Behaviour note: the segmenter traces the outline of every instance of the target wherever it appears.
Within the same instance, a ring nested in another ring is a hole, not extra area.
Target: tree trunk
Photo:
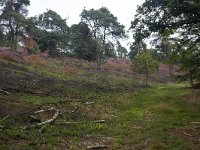
[[[11,50],[16,51],[17,49],[17,37],[14,33],[10,33],[12,34],[11,37]]]
[[[100,69],[102,61],[101,58],[101,51],[99,47],[97,45],[96,47],[96,56],[97,68],[99,71],[101,68]]]

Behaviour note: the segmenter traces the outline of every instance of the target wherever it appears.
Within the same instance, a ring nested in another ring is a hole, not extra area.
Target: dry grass
[[[126,59],[115,58],[112,58],[108,59],[103,67],[107,70],[114,71],[130,72],[131,72],[131,61]]]
[[[20,58],[14,55],[12,55],[8,53],[3,53],[5,54],[2,54],[1,53],[0,58],[9,62],[18,63],[20,60]]]
[[[77,67],[73,66],[64,66],[63,71],[64,74],[71,75],[79,74],[80,72],[80,71]]]
[[[25,56],[24,58],[25,62],[33,64],[45,64],[46,61],[41,55],[37,54],[32,54],[34,55]]]

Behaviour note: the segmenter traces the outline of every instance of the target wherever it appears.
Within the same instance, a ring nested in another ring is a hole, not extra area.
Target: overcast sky
[[[48,9],[53,9],[51,10],[55,11],[64,18],[69,18],[67,19],[67,23],[70,27],[72,24],[77,24],[80,20],[79,16],[85,6],[87,10],[92,8],[97,9],[103,6],[108,8],[114,16],[116,16],[121,24],[125,25],[127,30],[130,26],[130,22],[134,19],[135,12],[136,14],[137,5],[141,5],[145,0],[30,0],[31,4],[28,9],[29,9],[29,16],[32,16],[40,14],[44,12]],[[128,40],[128,41],[123,42],[123,45],[127,47],[127,43],[128,43],[132,40]]]

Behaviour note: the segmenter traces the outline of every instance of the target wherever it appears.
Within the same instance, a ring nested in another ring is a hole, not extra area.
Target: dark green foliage
[[[108,57],[108,58],[112,57],[116,57],[116,52],[115,51],[114,44],[111,42],[109,42],[105,44],[104,51],[104,57]]]
[[[75,56],[81,59],[85,59],[90,61],[94,60],[92,61],[96,60],[96,43],[93,39],[91,35],[91,32],[89,28],[88,29],[88,25],[82,22],[81,22],[78,24],[72,25],[70,28],[70,47],[75,54]]]
[[[96,52],[96,57],[97,67],[100,69],[102,62],[103,55],[107,53],[103,52],[105,51],[105,46],[109,38],[117,39],[126,37],[125,30],[125,26],[122,25],[118,22],[117,17],[114,16],[107,8],[103,7],[96,10],[94,9],[87,10],[85,8],[80,15],[81,16],[81,20],[87,24],[90,29],[92,33],[93,38],[97,41]]]
[[[36,18],[30,18],[34,21],[35,25],[39,26],[39,28],[35,29],[35,32],[38,44],[41,51],[48,51],[51,56],[56,57],[54,56],[59,56],[61,52],[64,52],[68,50],[69,32],[69,28],[66,23],[66,20],[61,18],[62,17],[55,12],[51,10],[48,10],[48,11],[42,14],[41,14]]]
[[[191,84],[192,87],[194,87],[195,82],[200,82],[200,50],[198,46],[195,45],[197,44],[192,43],[188,44],[184,46],[186,47],[179,47],[176,52],[176,62],[180,64],[179,75],[177,77],[181,80],[189,80]]]
[[[196,0],[146,0],[142,5],[138,7],[137,12],[135,19],[132,23],[131,28],[133,29],[134,35],[133,35],[136,44],[143,42],[145,38],[152,36],[157,37],[159,40],[158,44],[157,49],[161,55],[163,60],[170,64],[178,63],[181,67],[185,69],[185,72],[188,72],[188,67],[193,69],[192,74],[194,74],[196,80],[199,73],[199,60],[200,28],[200,2]],[[175,34],[175,39],[169,36]],[[191,51],[186,53],[185,54],[184,50]],[[190,61],[194,59],[196,61]]]
[[[19,38],[23,38],[25,35],[26,27],[28,23],[27,19],[26,18],[28,10],[27,11],[27,6],[31,5],[29,0],[10,0],[8,1],[4,1],[3,3],[3,7],[2,12],[0,15],[0,27],[4,29],[2,30],[7,32],[7,33],[10,44],[9,46],[10,46],[12,50],[16,51],[17,47],[17,44],[19,40]]]

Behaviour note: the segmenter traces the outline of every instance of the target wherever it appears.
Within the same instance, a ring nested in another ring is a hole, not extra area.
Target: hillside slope
[[[133,75],[129,70],[116,68],[111,65],[104,66],[101,71],[95,69],[95,65],[89,62],[70,58],[66,58],[61,60],[51,59],[45,59],[38,55],[20,57],[15,55],[1,55],[0,62],[0,145],[0,149],[94,149],[162,149],[199,149],[200,144],[199,139],[200,132],[199,128],[200,104],[200,91],[196,90],[186,89],[179,86],[171,85],[164,86],[155,82],[153,75],[150,82],[155,86],[146,89],[143,84],[143,77],[137,75]]]

